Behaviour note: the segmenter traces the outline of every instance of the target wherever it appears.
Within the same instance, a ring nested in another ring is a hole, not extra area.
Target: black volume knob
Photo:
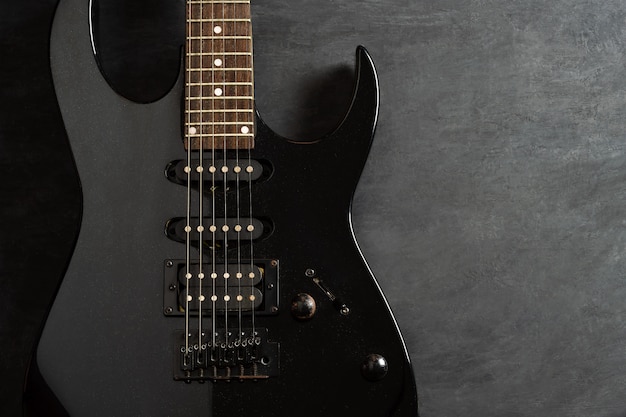
[[[365,359],[362,364],[361,372],[364,378],[370,381],[379,381],[383,379],[387,374],[388,370],[388,364],[386,359],[382,355],[378,354],[369,354]]]

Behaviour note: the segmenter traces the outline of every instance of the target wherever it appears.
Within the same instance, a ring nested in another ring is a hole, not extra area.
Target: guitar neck
[[[250,0],[215,1],[201,0],[188,0],[186,8],[185,87],[185,147],[193,149],[251,149],[254,145],[254,103],[253,62],[251,13]]]

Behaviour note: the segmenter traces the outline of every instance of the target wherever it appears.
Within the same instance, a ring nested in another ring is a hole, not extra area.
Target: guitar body
[[[169,162],[187,157],[181,139],[182,80],[163,98],[151,104],[134,104],[108,88],[93,56],[87,21],[88,1],[68,0],[59,4],[51,42],[52,67],[58,100],[82,186],[83,202],[82,221],[74,252],[45,325],[36,356],[41,375],[67,413],[72,416],[228,416],[253,414],[266,417],[291,415],[404,416],[417,416],[415,384],[408,355],[393,316],[355,241],[350,222],[351,199],[368,154],[378,113],[378,89],[375,71],[368,54],[360,47],[357,53],[357,80],[353,102],[342,125],[326,138],[310,143],[297,143],[277,136],[256,116],[256,145],[251,157],[265,164],[267,177],[251,186],[255,215],[270,221],[272,232],[254,244],[255,258],[275,260],[276,282],[270,314],[256,316],[256,327],[266,329],[270,341],[280,347],[275,357],[268,358],[279,368],[279,374],[259,381],[188,383],[173,380],[177,357],[173,333],[184,327],[184,320],[168,311],[166,282],[171,261],[185,257],[185,245],[168,238],[163,231],[168,220],[185,214],[187,188],[168,180],[164,174]],[[317,309],[309,320],[295,319],[291,309],[293,299],[303,293],[315,300]],[[385,374],[381,366],[381,355],[388,366]],[[84,25],[67,26],[82,19]],[[333,302],[328,292],[342,300]]]

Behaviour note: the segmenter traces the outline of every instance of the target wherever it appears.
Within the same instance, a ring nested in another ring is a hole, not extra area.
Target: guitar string
[[[202,292],[203,268],[203,240],[204,222],[203,195],[204,183],[203,178],[204,124],[204,100],[201,100],[199,130],[199,163],[197,169],[199,180],[199,201],[198,205],[199,219],[197,231],[199,236],[198,293],[198,348],[202,349],[202,323],[203,313],[202,302],[204,297]],[[191,112],[187,113],[188,138],[187,161],[186,169],[187,183],[186,265],[185,277],[188,281],[186,288],[185,315],[185,352],[190,352],[189,340],[190,306],[192,299],[190,292],[191,264],[190,248],[191,218],[191,153],[192,149]],[[215,164],[216,160],[215,149],[215,123],[211,123],[212,137],[211,160],[212,240],[212,312],[212,342],[215,347],[216,322],[216,290],[215,285],[216,271],[216,197]],[[250,234],[250,269],[249,278],[253,281],[255,277],[254,264],[252,194],[252,162],[251,153],[252,141],[248,139],[247,147],[248,155],[248,165],[247,169],[249,188],[249,224],[246,229]],[[226,144],[227,133],[225,125],[223,129],[224,181],[224,226],[227,226],[227,173]],[[194,45],[192,23],[193,5],[189,3],[188,16],[188,68],[191,68],[192,56]],[[204,2],[200,2],[200,49],[203,50],[205,31],[203,23],[204,17]],[[255,320],[255,299],[252,285],[250,285],[250,299],[252,314],[252,337],[256,335]],[[228,340],[228,301],[226,297],[228,290],[227,280],[225,283],[225,339]],[[225,281],[228,276],[227,244],[228,240],[227,230],[223,229],[224,233]],[[240,182],[237,174],[237,224],[240,224]],[[205,97],[204,91],[205,83],[203,72],[199,70],[201,97]],[[187,85],[187,107],[191,110],[191,93],[192,85]],[[240,234],[238,234],[238,267],[240,272],[241,258],[241,245]],[[225,41],[222,37],[222,63],[226,62],[226,50]],[[235,109],[236,122],[239,122],[237,87],[235,87],[236,94]],[[225,8],[222,2],[222,17],[221,28],[225,27]],[[222,101],[223,119],[226,120],[226,102],[224,97]],[[215,71],[211,71],[211,85],[216,86]],[[216,114],[214,104],[215,100],[211,100],[211,116]],[[212,17],[216,16],[214,2],[211,2]],[[242,326],[241,307],[239,313],[240,336]],[[252,69],[252,57],[248,56],[248,68]],[[237,145],[236,161],[239,167],[239,150]],[[189,84],[194,83],[188,71],[187,77]],[[245,27],[248,37],[250,32],[249,23]],[[226,90],[226,78],[223,82],[223,95]],[[237,52],[237,41],[234,40],[235,52]],[[235,136],[239,146],[239,135]],[[235,69],[234,74],[237,80],[237,73]],[[215,43],[211,37],[212,46]]]
[[[203,331],[202,327],[203,317],[203,302],[205,298],[203,291],[204,269],[203,255],[204,243],[203,237],[204,227],[204,155],[204,111],[201,111],[200,139],[199,154],[198,156],[199,160],[197,169],[198,173],[198,185],[199,191],[198,214],[199,219],[197,228],[198,236],[198,292],[197,296],[198,312],[198,349],[202,349],[203,343]],[[204,14],[204,3],[200,3],[199,7],[200,11],[200,51],[204,52],[204,40],[202,39],[204,32],[204,26],[202,18]],[[202,71],[200,71],[200,96],[204,97],[204,90],[205,84],[203,78]],[[204,110],[204,100],[201,100],[201,110]],[[202,57],[200,57],[200,69],[202,66]]]
[[[238,127],[237,137],[237,165],[238,169],[237,176],[237,214],[238,218],[237,222],[239,226],[237,233],[238,259],[237,263],[238,265],[237,282],[238,290],[237,305],[239,333],[238,341],[241,345],[243,334],[242,309],[243,309],[242,280],[243,276],[242,267],[242,253],[241,232],[243,228],[241,225],[241,178],[240,133],[244,125],[241,120],[245,121],[247,114],[239,111],[239,99],[235,100],[237,129]],[[245,17],[245,13],[236,13],[233,25],[236,29],[234,35],[240,36],[242,31],[241,26],[243,26],[245,32],[246,26],[245,21],[240,22],[238,19]],[[235,89],[237,97],[241,96],[239,89],[239,84],[240,72],[236,69],[234,72]],[[240,65],[238,61],[239,58],[237,54],[234,58],[236,64],[235,66],[237,69],[246,67],[246,65]],[[237,37],[234,42],[236,52],[239,53]],[[243,80],[245,80],[245,69],[243,75]],[[245,47],[242,52],[247,52]],[[235,10],[238,5],[234,5]]]
[[[254,338],[256,334],[256,320],[254,288],[253,284],[255,276],[254,260],[253,227],[253,215],[252,204],[253,200],[252,191],[252,138],[248,137],[247,147],[248,155],[248,166],[245,171],[248,173],[249,207],[249,226],[245,229],[249,232],[250,248],[250,268],[249,279],[251,280],[249,285],[250,291],[249,299],[251,308],[251,316],[252,332],[251,337]],[[254,75],[253,66],[252,48],[250,47],[250,54],[245,57],[248,65],[247,66],[250,70],[251,83],[253,86],[253,79]],[[251,38],[251,23],[248,24],[246,34],[250,40]],[[251,14],[251,9],[250,0],[246,4],[246,12]],[[254,91],[251,91],[249,96],[253,96]],[[254,108],[254,102],[252,101],[252,105]],[[254,133],[254,128],[250,130]]]
[[[211,114],[212,121],[211,125],[212,129],[211,142],[212,140],[211,153],[211,183],[212,219],[211,223],[212,245],[212,271],[211,275],[212,287],[212,294],[211,298],[212,304],[212,325],[211,329],[212,335],[212,344],[214,350],[216,347],[216,335],[217,331],[216,326],[217,322],[216,318],[217,312],[216,306],[217,296],[216,282],[217,278],[216,257],[217,248],[216,233],[216,209],[215,192],[216,188],[215,173],[216,169],[215,158],[216,135],[215,124],[215,104],[218,100],[211,100],[211,107],[213,111]],[[210,65],[213,69],[211,72],[211,84],[213,89],[215,89],[216,73],[213,60]],[[215,2],[211,1],[211,19],[215,19]],[[211,36],[211,52],[215,53],[215,40]],[[210,55],[212,59],[216,55]],[[215,91],[212,95],[214,98]]]
[[[236,197],[237,229],[235,230],[237,239],[237,261],[236,265],[237,295],[236,299],[237,303],[237,319],[238,335],[236,343],[241,343],[242,325],[241,318],[242,314],[241,309],[241,279],[242,275],[241,270],[241,246],[240,233],[241,229],[240,218],[240,179],[239,155],[240,137],[237,131],[235,133],[235,140],[236,168],[239,172],[235,172],[236,182]],[[239,128],[240,121],[239,102],[238,75],[238,70],[239,66],[237,60],[238,48],[237,37],[240,33],[236,20],[239,16],[238,10],[236,4],[232,4],[232,15],[233,21],[230,25],[234,39],[232,40],[234,52],[232,59],[235,61],[234,68],[231,75],[233,84],[231,88],[234,90],[234,112],[231,114],[235,116],[233,121],[236,130]]]
[[[236,156],[235,169],[236,191],[236,214],[237,218],[236,222],[237,256],[237,270],[236,274],[237,290],[237,305],[238,333],[237,342],[240,346],[242,339],[242,309],[241,280],[242,276],[241,259],[241,229],[240,186],[240,175],[241,169],[239,165],[240,155],[239,149],[240,143],[240,137],[237,133],[235,150]],[[235,102],[235,121],[239,122],[240,116],[238,109],[238,99]],[[238,22],[234,21],[230,24],[235,28],[233,35],[237,35],[239,32]],[[238,82],[238,71],[235,69],[233,73],[235,82]],[[238,87],[235,85],[236,96],[239,95]],[[239,17],[235,12],[234,18],[237,19]],[[234,67],[239,69],[239,65],[235,64]],[[234,51],[237,52],[237,47]],[[237,45],[235,40],[235,47]]]
[[[202,303],[204,299],[202,284],[204,276],[203,266],[204,196],[203,161],[205,125],[204,100],[201,100],[199,142],[199,163],[196,169],[198,173],[199,200],[198,204],[199,216],[197,231],[199,236],[198,287],[198,348],[202,349],[202,326],[203,312]],[[186,169],[188,182],[187,193],[187,220],[186,231],[188,236],[187,243],[186,278],[190,280],[191,268],[190,254],[191,212],[191,155],[192,147],[190,130],[188,136],[187,165]],[[246,229],[250,234],[250,269],[249,278],[253,281],[255,277],[253,239],[252,194],[251,184],[252,180],[251,140],[248,140],[248,165],[247,169],[249,186],[249,224]],[[212,123],[211,172],[212,225],[216,227],[216,199],[215,192],[216,188],[215,169],[216,155],[215,151],[216,123]],[[213,294],[212,298],[213,338],[213,346],[215,346],[216,290],[215,285],[216,271],[216,255],[217,241],[215,233],[217,228],[212,227],[212,262]],[[228,301],[226,297],[228,293],[228,254],[227,250],[228,230],[224,229],[224,253],[225,261],[224,265],[225,309],[225,338],[228,339]],[[223,129],[224,175],[224,226],[227,227],[227,174],[226,170],[227,164],[227,133],[225,125]],[[185,308],[186,312],[185,349],[189,352],[189,340],[190,304],[192,300],[189,282],[186,291],[186,297]],[[190,20],[188,32],[188,67],[191,68],[191,57],[194,49],[193,28]],[[201,50],[203,50],[205,30],[203,23],[204,18],[204,2],[200,2],[200,32]],[[252,312],[252,335],[256,334],[255,327],[254,295],[252,285],[249,298]],[[237,175],[237,223],[240,224],[240,177]],[[200,96],[205,97],[204,89],[206,85],[202,71],[200,71]],[[238,267],[241,272],[241,245],[240,234],[238,234]],[[235,118],[239,121],[239,111],[237,97],[237,87],[235,87]],[[222,63],[226,61],[226,43],[222,37]],[[221,26],[225,28],[225,8],[222,2],[221,15],[222,19]],[[222,101],[223,119],[226,120],[226,102],[224,96]],[[191,109],[190,102],[192,85],[188,85],[188,109]],[[215,70],[211,74],[211,85],[216,86]],[[216,115],[214,104],[215,100],[211,100],[211,114]],[[191,129],[191,113],[187,114],[188,127]],[[239,328],[242,329],[241,309],[239,309]],[[211,2],[212,15],[215,16],[215,2]],[[223,95],[226,90],[227,79],[223,79]],[[192,19],[193,10],[190,4],[188,18]],[[238,167],[240,160],[238,146],[236,160]],[[247,57],[248,66],[251,70],[251,57]],[[245,30],[249,36],[249,25],[245,25]],[[235,53],[239,45],[234,40]],[[194,83],[189,74],[188,83]],[[239,144],[239,135],[236,135],[237,145]],[[237,78],[236,69],[233,75]],[[239,283],[239,296],[241,294]]]
[[[227,126],[225,123],[222,128],[223,134],[223,164],[222,168],[223,178],[223,199],[224,211],[223,216],[224,224],[222,228],[223,234],[223,245],[224,267],[223,279],[224,281],[224,294],[223,298],[224,306],[224,339],[227,346],[229,342],[228,313],[228,305],[229,301],[228,288],[229,273],[228,260],[228,234],[227,215],[228,211],[227,192]],[[223,66],[226,60],[226,41],[224,35],[226,16],[226,6],[223,2],[221,5],[221,20],[220,24],[222,37],[222,40]],[[227,84],[225,73],[222,77],[223,97],[223,107],[224,111],[221,120],[227,122],[226,101],[226,96],[228,95]]]
[[[185,295],[185,352],[183,356],[186,367],[189,350],[189,334],[190,316],[189,305],[191,268],[190,270],[191,256],[190,250],[191,212],[191,131],[191,112],[188,112],[186,117],[187,125],[186,123],[185,133],[187,137],[187,164],[185,168],[187,176],[187,194],[186,199],[187,201],[185,233],[186,231],[186,245],[185,278],[186,286]],[[187,15],[187,40],[186,44],[187,54],[187,65],[186,78],[188,85],[192,82],[190,68],[191,70],[192,36],[192,25],[191,21],[192,17],[191,4],[188,4]],[[191,87],[186,85],[186,107],[191,110]]]

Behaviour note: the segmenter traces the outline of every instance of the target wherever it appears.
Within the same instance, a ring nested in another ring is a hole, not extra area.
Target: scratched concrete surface
[[[406,337],[417,377],[422,417],[472,416],[596,417],[626,417],[626,259],[625,68],[626,3],[615,0],[443,0],[439,1],[379,0],[268,0],[253,2],[256,65],[257,103],[270,127],[288,136],[310,138],[324,132],[339,120],[350,93],[354,47],[361,43],[370,50],[379,71],[382,103],[376,141],[355,198],[354,223],[359,242],[388,297]]]

